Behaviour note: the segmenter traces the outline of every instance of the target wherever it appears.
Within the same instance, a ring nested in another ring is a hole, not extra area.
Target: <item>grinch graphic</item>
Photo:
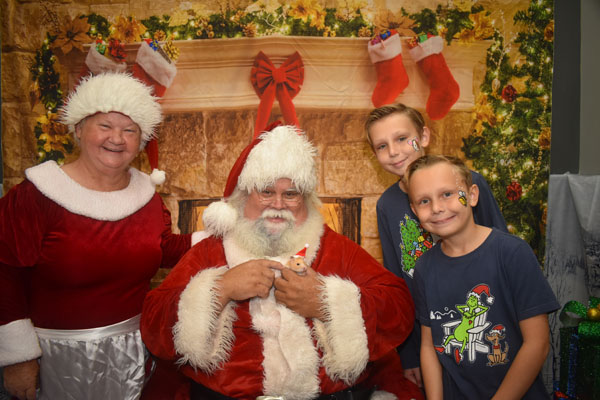
[[[402,241],[400,245],[403,259],[402,261],[403,267],[403,271],[412,278],[414,274],[414,268],[417,259],[429,249],[433,246],[433,240],[430,233],[426,232],[419,223],[408,215],[405,215],[405,221],[400,221],[400,230]]]
[[[454,347],[453,357],[457,364],[460,364],[464,358],[464,350],[468,347],[469,361],[473,364],[477,352],[489,353],[489,348],[482,340],[483,332],[492,324],[486,321],[486,317],[489,306],[484,305],[481,301],[481,296],[485,294],[487,303],[491,305],[494,299],[487,284],[477,284],[467,295],[466,304],[457,304],[455,307],[461,315],[461,319],[443,324],[445,338],[442,346],[434,346],[437,352],[450,354],[451,348]]]

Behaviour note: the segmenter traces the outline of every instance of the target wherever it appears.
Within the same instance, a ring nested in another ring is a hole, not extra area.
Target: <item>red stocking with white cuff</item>
[[[398,96],[408,85],[409,79],[404,66],[402,58],[402,46],[400,36],[396,31],[392,30],[387,32],[372,39],[368,44],[368,51],[370,58],[376,69],[377,79],[377,83],[372,95],[372,102],[375,107],[379,107],[384,105],[393,103]]]
[[[431,36],[423,42],[419,43],[413,48],[409,50],[411,56],[424,73],[430,86],[430,92],[425,109],[432,120],[437,120],[443,118],[458,99],[460,94],[459,86],[447,65],[444,56],[442,55],[443,45],[443,39],[438,36]]]
[[[97,41],[94,45],[91,46],[87,54],[81,69],[79,76],[75,85],[76,86],[82,78],[91,75],[97,75],[106,72],[125,72],[127,65],[124,59],[122,60],[116,60],[105,54],[109,52],[109,47],[101,41]]]
[[[168,58],[159,46],[158,42],[154,41],[142,41],[136,57],[136,60],[132,70],[133,76],[143,82],[147,85],[153,87],[155,96],[162,97],[167,89],[172,83],[177,72],[175,65]],[[152,182],[158,185],[164,183],[165,179],[165,172],[158,169],[158,146],[157,139],[153,138],[147,144],[145,148],[152,171],[151,178]]]

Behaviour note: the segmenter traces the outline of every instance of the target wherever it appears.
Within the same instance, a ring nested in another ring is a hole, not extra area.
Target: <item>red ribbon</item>
[[[288,57],[286,61],[278,68],[274,66],[268,57],[261,50],[254,60],[254,65],[251,71],[251,82],[256,92],[260,99],[254,132],[254,139],[263,132],[267,124],[275,98],[278,100],[284,119],[287,124],[299,125],[292,99],[299,93],[304,77],[304,72],[303,63],[299,53],[297,52]]]

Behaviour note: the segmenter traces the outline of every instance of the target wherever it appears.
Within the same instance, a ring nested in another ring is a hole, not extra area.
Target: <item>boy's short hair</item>
[[[369,114],[364,125],[367,141],[373,148],[373,144],[370,135],[371,126],[376,122],[388,116],[396,113],[407,116],[414,124],[420,137],[425,126],[425,121],[422,115],[418,110],[400,103],[394,103],[396,104],[385,105],[372,110]]]
[[[458,157],[446,155],[424,155],[412,162],[407,168],[404,177],[405,182],[408,187],[412,176],[418,170],[441,163],[446,163],[450,164],[464,181],[467,187],[470,188],[473,183],[471,172],[462,160]]]

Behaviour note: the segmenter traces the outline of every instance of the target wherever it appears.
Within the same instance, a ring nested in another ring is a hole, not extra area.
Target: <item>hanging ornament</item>
[[[588,309],[586,315],[589,320],[594,321],[600,321],[600,309],[595,307],[592,307]]]
[[[512,103],[517,97],[517,92],[515,88],[511,85],[508,85],[504,87],[504,88],[501,95],[504,101],[508,103]]]
[[[498,78],[494,78],[492,82],[492,91],[494,94],[497,93],[497,92],[500,87],[501,83],[499,79]]]
[[[522,193],[522,188],[521,186],[518,182],[514,181],[506,188],[506,196],[509,200],[514,202],[518,201],[521,197]]]

